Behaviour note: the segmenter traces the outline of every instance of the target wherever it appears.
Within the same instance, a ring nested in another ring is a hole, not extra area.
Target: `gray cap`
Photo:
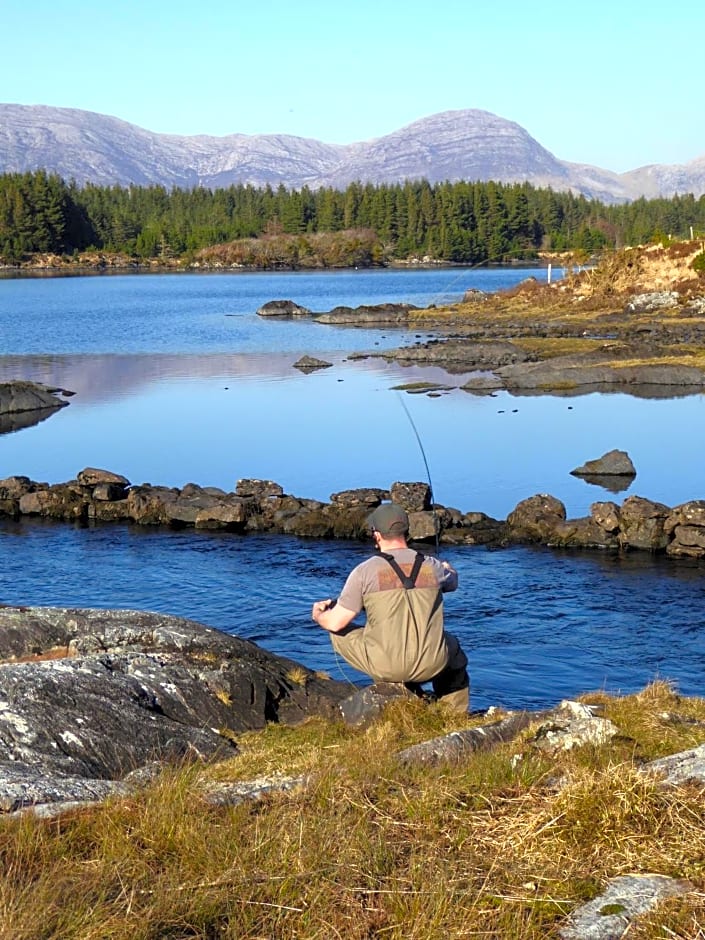
[[[393,536],[406,535],[409,529],[409,520],[406,512],[400,505],[393,503],[379,505],[368,517],[367,521],[371,528],[383,536]]]

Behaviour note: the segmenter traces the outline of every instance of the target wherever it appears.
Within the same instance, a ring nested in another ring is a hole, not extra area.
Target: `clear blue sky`
[[[590,3],[451,0],[359,0],[341,5],[332,0],[203,0],[199,3],[124,0],[118,3],[0,0],[3,47],[0,59],[0,100],[7,103],[40,104],[84,109],[112,115],[153,131],[183,134],[288,133],[339,144],[380,137],[422,117],[449,109],[480,108],[518,123],[558,158],[623,171],[651,163],[681,163],[705,155],[705,96],[702,89],[705,1],[681,0],[653,5],[641,0],[594,0]]]

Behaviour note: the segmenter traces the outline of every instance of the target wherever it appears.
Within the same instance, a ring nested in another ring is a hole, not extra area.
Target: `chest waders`
[[[400,566],[391,554],[380,552],[380,556],[387,561],[399,579],[404,590],[404,594],[411,617],[414,622],[418,634],[419,631],[418,624],[413,606],[408,596],[408,592],[415,587],[418,576],[425,559],[425,556],[419,552],[417,552],[409,575],[406,575]],[[417,696],[423,696],[422,684],[414,682],[405,682],[404,685]]]

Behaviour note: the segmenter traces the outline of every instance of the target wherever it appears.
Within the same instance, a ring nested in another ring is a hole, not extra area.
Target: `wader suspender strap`
[[[424,561],[424,557],[421,553],[417,552],[410,575],[406,576],[403,571],[394,558],[389,554],[381,552],[380,555],[388,562],[399,578],[405,591],[411,589],[415,586],[417,578]]]

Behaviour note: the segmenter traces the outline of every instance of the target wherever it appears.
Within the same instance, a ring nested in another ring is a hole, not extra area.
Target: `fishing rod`
[[[434,527],[436,554],[439,552],[439,527],[432,481],[428,462],[423,444],[420,435],[410,412],[400,393],[397,393],[399,402],[405,413],[408,419],[418,444],[426,471],[427,478],[429,486],[431,506],[434,520]]]

